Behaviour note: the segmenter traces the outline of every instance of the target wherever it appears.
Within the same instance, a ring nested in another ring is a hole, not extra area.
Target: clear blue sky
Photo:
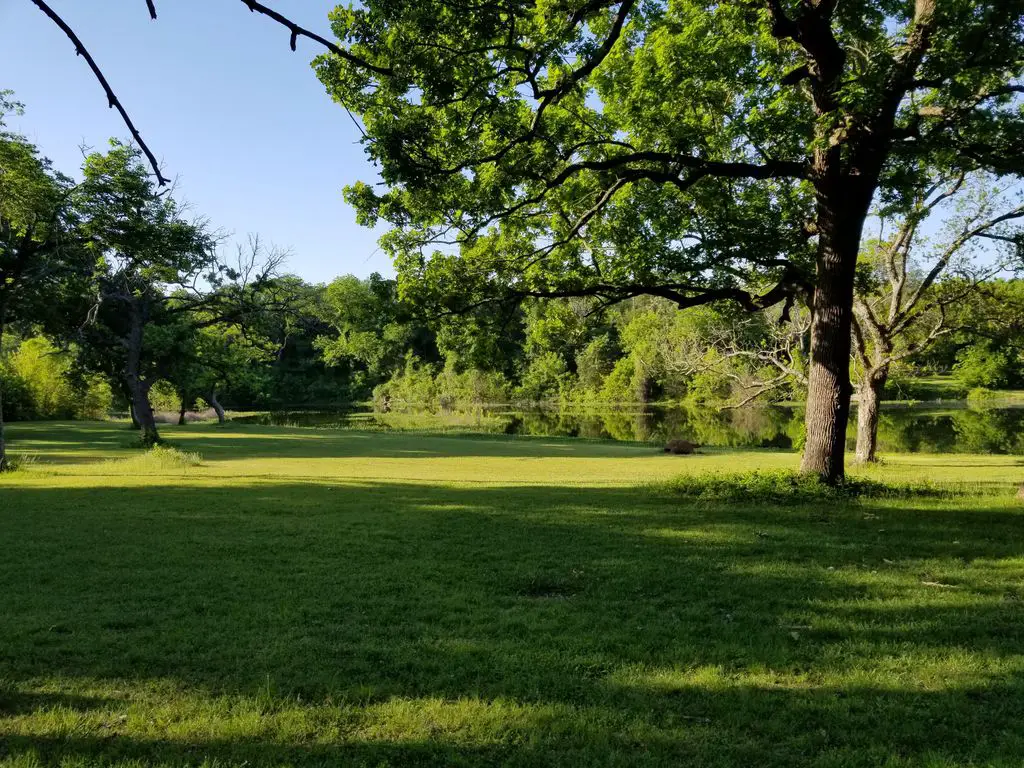
[[[356,180],[376,181],[376,173],[364,156],[357,131],[342,108],[332,103],[308,64],[320,47],[300,38],[296,54],[289,49],[287,30],[264,16],[250,13],[239,0],[156,0],[159,20],[150,21],[144,0],[49,0],[51,7],[73,26],[108,78],[168,176],[177,181],[178,196],[238,239],[252,232],[292,252],[286,269],[314,282],[325,282],[340,274],[394,273],[388,259],[376,246],[378,233],[356,225],[353,210],[342,201],[342,187]],[[109,136],[128,137],[117,111],[108,109],[102,89],[62,32],[28,0],[0,0],[0,89],[10,88],[26,106],[26,115],[10,120],[11,127],[26,134],[65,172],[76,175],[81,163],[80,145],[103,148]],[[266,4],[330,39],[327,15],[336,0],[268,0]]]

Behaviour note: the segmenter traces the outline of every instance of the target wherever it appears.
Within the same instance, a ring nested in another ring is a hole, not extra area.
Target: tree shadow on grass
[[[624,488],[487,488],[375,483],[336,485],[266,483],[226,488],[11,489],[3,496],[7,556],[0,564],[0,676],[12,689],[0,719],[56,706],[91,709],[90,701],[47,701],[39,681],[120,685],[167,684],[196,697],[270,697],[292,708],[353,701],[366,708],[398,701],[509,701],[545,712],[508,731],[471,735],[441,723],[432,738],[384,733],[320,746],[256,736],[178,740],[128,734],[6,737],[8,754],[142,760],[322,764],[677,764],[879,764],[891,756],[991,762],[1014,759],[1024,702],[1021,677],[1005,674],[1024,651],[1015,578],[1020,576],[1022,514],[992,499],[968,509],[948,509],[936,500],[873,501],[821,509],[687,501]],[[957,672],[957,656],[985,658],[944,686],[915,678],[915,664]],[[979,679],[981,668],[993,668],[1004,678]],[[896,658],[903,673],[886,675]]]

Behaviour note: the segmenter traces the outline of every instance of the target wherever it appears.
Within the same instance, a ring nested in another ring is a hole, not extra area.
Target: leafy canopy
[[[337,8],[332,15],[333,32],[367,67],[330,53],[316,60],[317,73],[333,97],[364,120],[366,151],[379,168],[384,190],[362,182],[346,190],[364,225],[383,220],[395,226],[383,242],[395,257],[405,292],[455,309],[495,295],[596,295],[612,301],[647,292],[686,306],[724,297],[753,308],[778,300],[809,271],[816,228],[815,157],[839,146],[844,175],[880,174],[879,199],[894,207],[913,197],[935,167],[1020,172],[1024,123],[1020,103],[1024,43],[1023,0],[819,0],[709,3],[698,0],[522,0],[469,4],[444,0],[368,0],[358,8]]]

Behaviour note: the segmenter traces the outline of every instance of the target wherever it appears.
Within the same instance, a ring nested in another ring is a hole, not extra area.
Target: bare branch
[[[276,11],[254,0],[240,0],[250,11],[262,14],[284,26],[290,31],[290,46],[292,51],[296,51],[296,42],[298,37],[305,37],[318,43],[345,61],[362,69],[368,70],[382,76],[390,76],[394,74],[394,70],[389,67],[378,66],[355,55],[318,34],[300,26]]]
[[[157,159],[143,139],[101,70],[73,29],[43,0],[31,0],[35,5],[55,23],[75,46],[76,54],[84,58],[105,92],[108,100],[109,107],[117,109],[130,132],[133,139],[146,156],[155,173],[158,184],[163,186],[169,183],[168,179],[162,175]],[[155,15],[155,9],[151,12]]]

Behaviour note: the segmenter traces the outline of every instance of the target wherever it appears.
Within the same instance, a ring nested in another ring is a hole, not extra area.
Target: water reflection
[[[366,410],[273,412],[237,419],[264,424],[296,426],[443,431],[466,431],[545,436],[562,436],[644,442],[660,442],[678,436],[706,445],[726,447],[800,448],[803,432],[803,413],[801,408],[775,407],[752,407],[724,410],[709,406],[689,405],[668,408],[646,407],[593,410],[485,408],[451,411],[415,411],[378,413]],[[1024,408],[910,407],[883,408],[879,429],[879,450],[883,452],[988,453],[1024,454]],[[852,450],[855,436],[855,418],[851,420],[848,442]]]

